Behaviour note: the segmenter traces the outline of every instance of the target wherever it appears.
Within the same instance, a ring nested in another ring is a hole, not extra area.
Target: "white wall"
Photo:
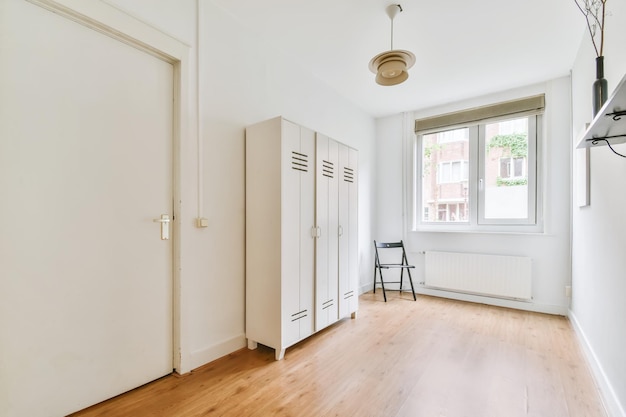
[[[626,246],[626,222],[624,218],[626,174],[626,159],[613,155],[607,146],[590,150],[590,205],[586,207],[573,206],[573,239],[572,246],[573,294],[570,316],[580,336],[610,412],[612,416],[626,416],[626,361],[623,356],[626,351],[626,328],[623,321],[626,316],[626,304],[623,299],[626,292],[626,258],[623,253]],[[582,40],[572,72],[573,132],[579,132],[592,119],[591,86],[595,78],[595,54],[587,33]],[[605,63],[605,74],[610,94],[626,73],[626,54],[622,51],[626,40],[626,3],[609,1],[607,5],[610,13],[606,20]],[[619,145],[614,148],[622,154],[626,153],[626,145]]]
[[[192,82],[190,130],[199,132],[200,141],[195,137],[182,145],[181,190],[182,205],[181,274],[181,372],[187,372],[212,360],[245,346],[244,299],[245,270],[244,137],[246,126],[278,115],[330,136],[359,150],[359,224],[361,281],[366,281],[373,262],[369,250],[373,220],[372,208],[374,197],[372,181],[374,168],[374,120],[352,103],[344,99],[263,39],[260,35],[250,32],[212,2],[201,0],[198,10],[196,0],[177,1],[113,0],[122,8],[190,45],[193,57],[190,78]],[[194,226],[196,217],[208,217],[208,227],[201,229]],[[196,69],[197,45],[199,45],[199,78]],[[200,29],[196,38],[196,17]]]
[[[475,99],[377,120],[378,189],[377,224],[375,239],[382,240],[404,238],[410,251],[409,260],[418,266],[416,282],[423,281],[423,256],[417,252],[428,250],[438,250],[524,256],[531,257],[533,261],[532,292],[533,300],[529,303],[466,295],[420,288],[419,292],[448,297],[563,315],[567,314],[569,300],[565,294],[565,287],[570,284],[570,117],[569,109],[570,78],[568,76],[544,83]],[[540,166],[542,173],[544,233],[540,234],[408,232],[403,216],[405,203],[403,197],[403,162],[407,165],[403,155],[410,153],[411,128],[415,119],[533,95],[545,92],[546,104],[544,134],[541,149],[543,156]],[[403,146],[403,136],[407,140]]]

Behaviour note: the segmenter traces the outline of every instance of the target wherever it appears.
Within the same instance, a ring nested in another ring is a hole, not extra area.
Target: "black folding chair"
[[[385,302],[387,302],[385,284],[383,278],[382,269],[400,269],[400,281],[388,281],[387,284],[400,284],[399,289],[386,289],[389,291],[403,291],[403,276],[404,270],[406,270],[411,287],[411,291],[415,302],[416,298],[415,292],[410,270],[416,266],[412,265],[409,265],[407,259],[403,241],[386,243],[382,242],[376,242],[374,239],[375,253],[374,286],[373,291],[375,293],[377,282],[376,272],[378,272]],[[400,248],[402,254],[401,263],[381,263],[379,255],[379,250],[386,249],[396,249]]]

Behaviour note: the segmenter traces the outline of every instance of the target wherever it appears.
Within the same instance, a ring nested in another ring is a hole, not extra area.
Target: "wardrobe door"
[[[281,359],[284,354],[284,349],[313,333],[313,315],[314,243],[311,231],[314,224],[314,207],[313,203],[314,187],[314,140],[313,133],[290,122],[282,120],[282,165],[281,216],[281,270],[282,339],[281,350],[276,352],[277,359]]]
[[[287,153],[283,141],[283,122],[281,118],[275,118],[246,127],[246,312],[246,335],[250,349],[255,349],[258,343],[280,350],[284,335],[283,322],[284,312],[281,296],[282,274],[290,265],[283,265],[282,246],[289,247],[281,238],[282,215],[284,211],[290,212],[288,203],[282,197],[282,186],[293,186],[288,181],[291,177],[281,174],[289,167],[285,162]]]
[[[339,317],[345,317],[350,314],[354,315],[358,308],[358,223],[357,219],[358,215],[357,174],[357,165],[358,151],[341,144],[339,150]]]
[[[338,317],[338,182],[337,174],[338,158],[338,143],[324,135],[316,133],[316,214],[317,236],[316,242],[315,313],[315,330],[317,331],[337,321]]]
[[[300,178],[300,225],[299,232],[300,282],[298,295],[301,315],[307,314],[299,320],[299,336],[301,340],[314,333],[314,301],[315,279],[315,240],[313,231],[315,224],[315,133],[308,128],[300,127],[300,151],[302,158],[306,160],[306,172],[301,171]]]

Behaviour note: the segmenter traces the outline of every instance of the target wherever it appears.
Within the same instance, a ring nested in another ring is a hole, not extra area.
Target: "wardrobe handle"
[[[338,227],[338,235],[341,236],[343,235],[343,228],[340,224]]]

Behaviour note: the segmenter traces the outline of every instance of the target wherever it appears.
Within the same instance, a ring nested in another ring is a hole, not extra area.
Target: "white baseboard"
[[[414,292],[421,294],[435,296],[457,300],[510,308],[515,309],[549,314],[556,315],[567,316],[568,308],[564,306],[537,303],[532,301],[522,301],[470,294],[434,289],[417,286]]]
[[[187,369],[192,370],[240,349],[248,345],[244,333],[230,339],[225,340],[206,348],[192,352],[189,357],[190,363]]]
[[[578,338],[587,362],[591,369],[594,378],[597,385],[607,413],[611,417],[626,417],[626,413],[615,392],[611,383],[608,379],[597,357],[577,319],[574,313],[570,309],[569,314],[569,318],[572,325]]]
[[[416,285],[415,292],[419,294],[434,296],[438,297],[471,302],[528,311],[564,316],[568,316],[568,308],[564,306],[546,304],[542,304],[534,302],[520,301],[483,296],[449,291],[426,288],[420,285]],[[373,283],[360,286],[361,294],[372,291]]]

